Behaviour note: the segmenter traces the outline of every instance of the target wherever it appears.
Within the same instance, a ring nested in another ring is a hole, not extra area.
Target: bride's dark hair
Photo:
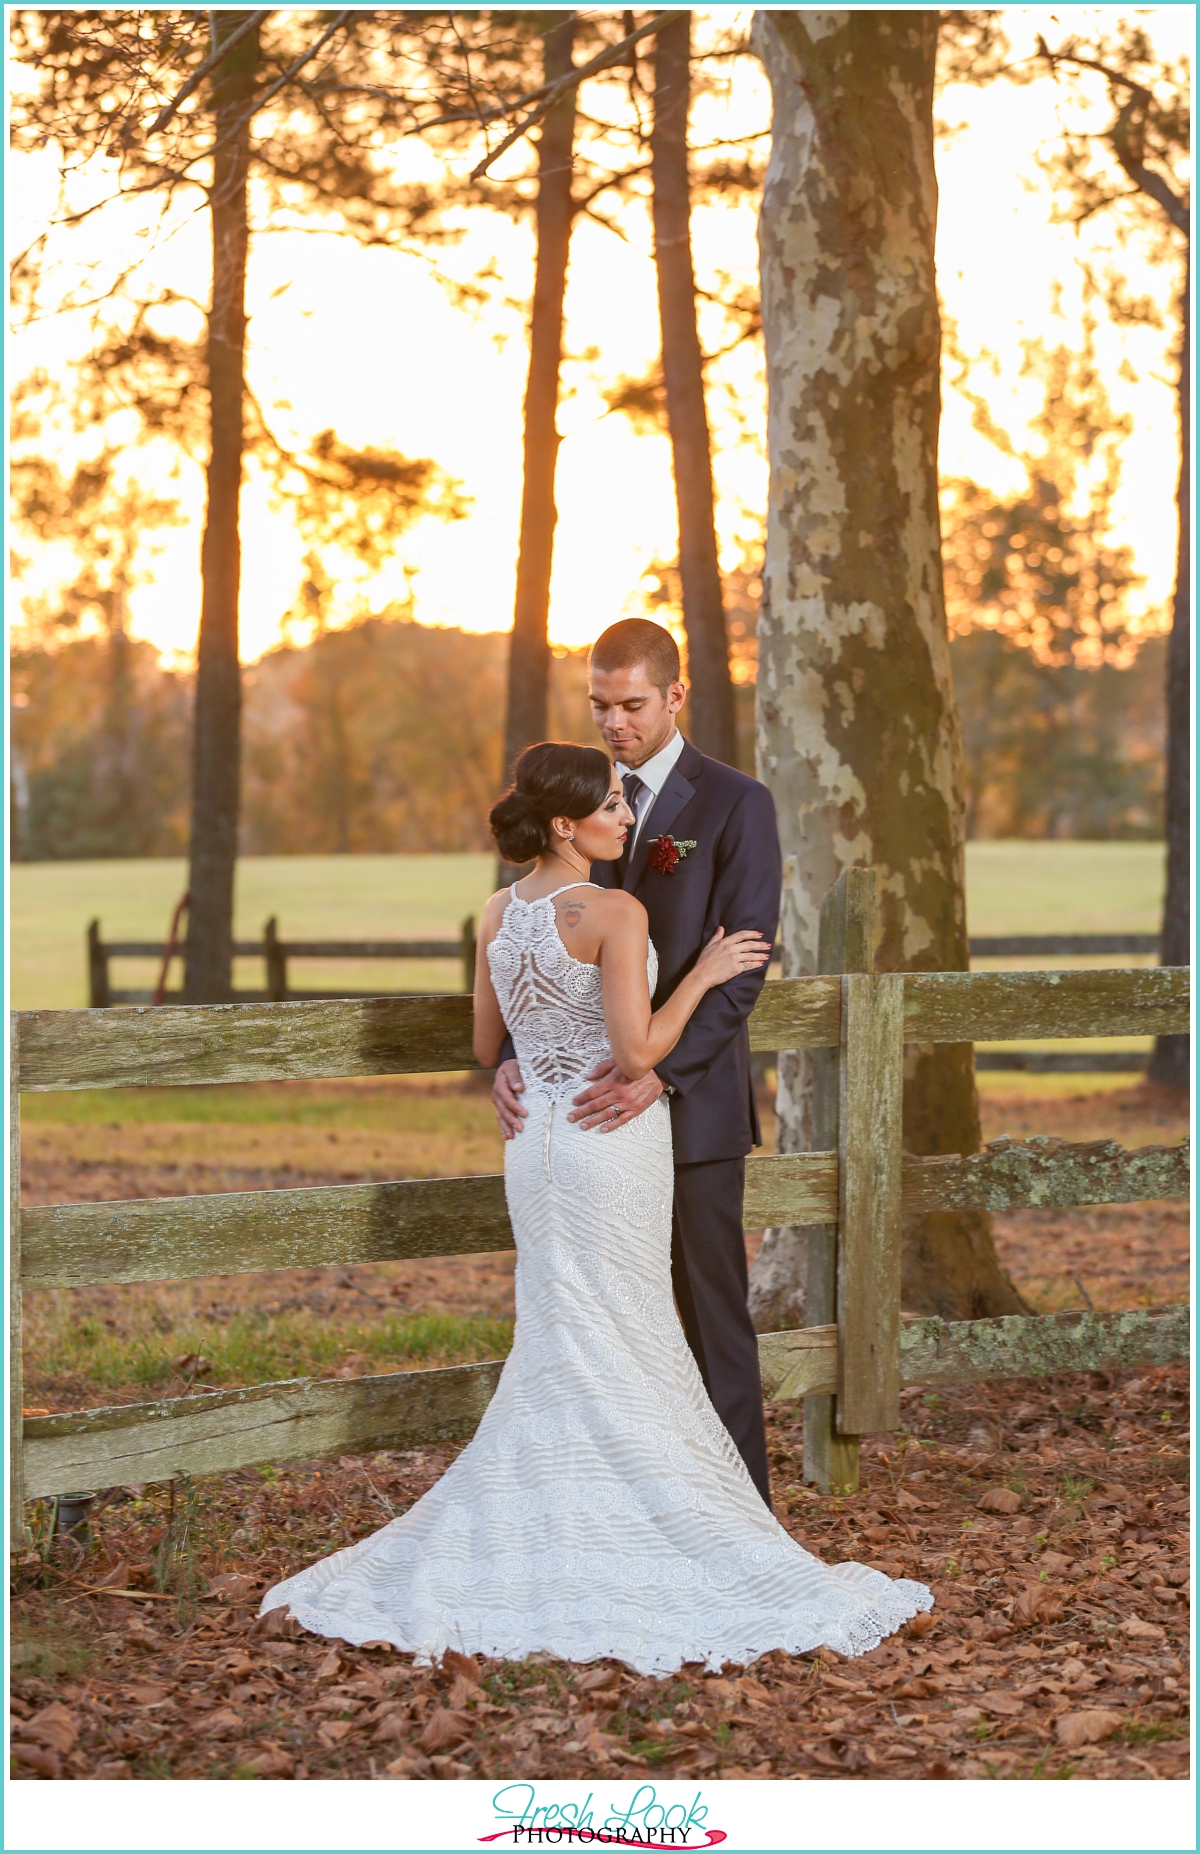
[[[550,820],[557,816],[581,820],[599,809],[611,790],[612,768],[608,757],[598,749],[559,742],[544,742],[528,747],[516,761],[514,785],[497,801],[490,812],[489,823],[501,855],[511,864],[522,864],[545,852],[550,844]]]

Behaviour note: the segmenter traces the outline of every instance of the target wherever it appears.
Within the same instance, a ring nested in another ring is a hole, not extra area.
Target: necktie
[[[639,824],[646,800],[650,795],[650,789],[635,772],[628,772],[623,776],[622,783],[625,800],[634,813],[634,824],[630,827],[617,868],[620,879],[623,883],[633,850]]]

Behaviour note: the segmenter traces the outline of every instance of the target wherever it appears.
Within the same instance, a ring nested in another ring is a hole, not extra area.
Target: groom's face
[[[638,665],[632,668],[606,671],[594,667],[589,670],[589,697],[593,718],[613,758],[632,768],[642,765],[668,743],[675,728],[675,719],[686,698],[685,684],[678,682],[661,691],[650,681],[644,666]]]

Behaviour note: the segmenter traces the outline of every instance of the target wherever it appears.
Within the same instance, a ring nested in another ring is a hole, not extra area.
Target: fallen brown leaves
[[[790,1407],[770,1411],[773,1482],[792,1534],[825,1560],[884,1560],[933,1584],[936,1608],[870,1654],[848,1662],[826,1649],[798,1658],[770,1654],[749,1670],[689,1668],[670,1680],[643,1679],[612,1663],[572,1668],[540,1656],[515,1666],[450,1652],[440,1668],[419,1668],[381,1642],[361,1648],[308,1636],[279,1609],[257,1618],[258,1594],[280,1576],[379,1525],[379,1502],[354,1459],[211,1482],[203,1600],[130,1603],[118,1580],[143,1576],[168,1508],[165,1488],[111,1503],[98,1520],[92,1553],[17,1565],[12,1771],[20,1780],[194,1778],[453,1780],[478,1777],[626,1775],[940,1780],[997,1777],[1179,1778],[1187,1774],[1187,1560],[1183,1372],[1148,1372],[944,1392],[933,1404],[906,1393],[906,1437],[865,1449],[862,1493],[851,1499],[822,1499],[800,1485],[801,1427]],[[374,1458],[369,1481],[401,1511],[445,1471],[450,1449]],[[1013,1491],[1019,1512],[989,1511],[980,1492]],[[1135,1442],[1115,1441],[1116,1421],[1139,1433]],[[254,1525],[255,1546],[231,1538]]]
[[[931,1583],[937,1607],[869,1655],[848,1663],[829,1651],[663,1680],[641,1679],[610,1663],[573,1669],[537,1656],[517,1667],[450,1653],[441,1669],[419,1668],[378,1642],[358,1649],[309,1637],[279,1609],[257,1620],[259,1594],[279,1578],[381,1524],[380,1494],[402,1512],[442,1474],[454,1451],[442,1448],[228,1476],[205,1484],[198,1602],[159,1593],[151,1564],[168,1519],[166,1489],[128,1490],[98,1515],[93,1548],[16,1565],[12,1708],[14,1775],[23,1780],[358,1779],[417,1781],[608,1774],[874,1780],[1057,1776],[1179,1779],[1187,1774],[1188,1606],[1185,1374],[1149,1371],[904,1395],[903,1436],[865,1453],[862,1492],[852,1500],[821,1499],[802,1487],[799,1412],[781,1405],[769,1413],[774,1497],[792,1535],[824,1559],[872,1562]],[[305,1125],[266,1135],[260,1126],[110,1130],[29,1127],[30,1202],[128,1196],[494,1168],[496,1154],[476,1152],[487,1111],[468,1141],[411,1163],[389,1134],[317,1141]],[[1171,1299],[1187,1292],[1188,1232],[1184,1207],[1146,1204],[1012,1213],[995,1219],[1003,1262],[1041,1306],[1077,1304],[1076,1272],[1099,1307]],[[140,1295],[192,1331],[241,1309],[301,1300],[328,1322],[362,1318],[362,1288],[393,1306],[495,1312],[511,1305],[511,1256],[380,1264],[347,1278],[333,1270],[77,1291],[73,1307],[110,1325]],[[1141,1089],[1081,1100],[984,1097],[985,1131],[1160,1143],[1187,1131]],[[146,1392],[29,1380],[32,1405],[141,1400]],[[203,1358],[180,1343],[176,1369],[202,1378]]]

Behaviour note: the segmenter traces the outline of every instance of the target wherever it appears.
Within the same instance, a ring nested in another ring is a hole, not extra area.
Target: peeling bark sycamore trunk
[[[239,508],[244,444],[245,279],[248,247],[247,179],[250,141],[250,114],[258,61],[258,32],[254,29],[225,59],[212,77],[214,149],[210,202],[213,249],[213,276],[207,347],[211,440],[201,561],[202,595],[194,716],[188,931],[184,984],[185,1002],[227,1002],[232,990],[233,917],[240,783],[240,675],[238,625],[240,574]],[[211,14],[214,51],[246,21],[245,13],[219,10]]]
[[[1190,722],[1191,718],[1190,399],[1191,364],[1190,247],[1182,287],[1180,360],[1177,388],[1181,449],[1177,491],[1178,535],[1172,630],[1168,650],[1166,699],[1167,719],[1166,813],[1167,873],[1160,955],[1162,965],[1190,965]],[[1190,1038],[1186,1036],[1159,1036],[1148,1070],[1149,1078],[1186,1091],[1190,1084]]]
[[[651,152],[654,237],[664,379],[676,493],[684,627],[688,642],[689,734],[699,750],[728,764],[736,764],[736,729],[723,598],[715,533],[710,431],[707,416],[690,233],[690,185],[687,136],[689,119],[691,12],[684,11],[658,32],[655,43]]]
[[[755,38],[774,90],[773,140],[760,227],[771,477],[757,691],[759,771],[776,798],[784,855],[784,961],[788,976],[815,971],[820,902],[845,866],[870,861],[880,871],[880,970],[967,969],[968,951],[964,893],[963,750],[953,691],[942,591],[937,483],[940,333],[934,269],[936,203],[932,111],[937,15],[932,11],[759,12]],[[975,1318],[1022,1310],[1022,1302],[1000,1267],[985,1214],[966,1212],[909,1218],[905,1227],[904,1307],[952,1318]],[[905,1146],[914,1155],[976,1151],[981,1137],[971,1047],[964,1046],[908,1047],[904,1114]],[[811,1068],[793,1051],[780,1059],[779,1151],[811,1147]]]
[[[510,646],[504,770],[506,779],[522,749],[545,738],[548,730],[548,613],[556,520],[555,481],[559,435],[557,424],[563,333],[563,310],[573,212],[572,167],[576,93],[572,91],[548,113],[542,125],[538,148],[537,249],[524,420],[523,488],[513,627]],[[543,75],[547,85],[571,71],[575,21],[573,12],[545,15]]]

